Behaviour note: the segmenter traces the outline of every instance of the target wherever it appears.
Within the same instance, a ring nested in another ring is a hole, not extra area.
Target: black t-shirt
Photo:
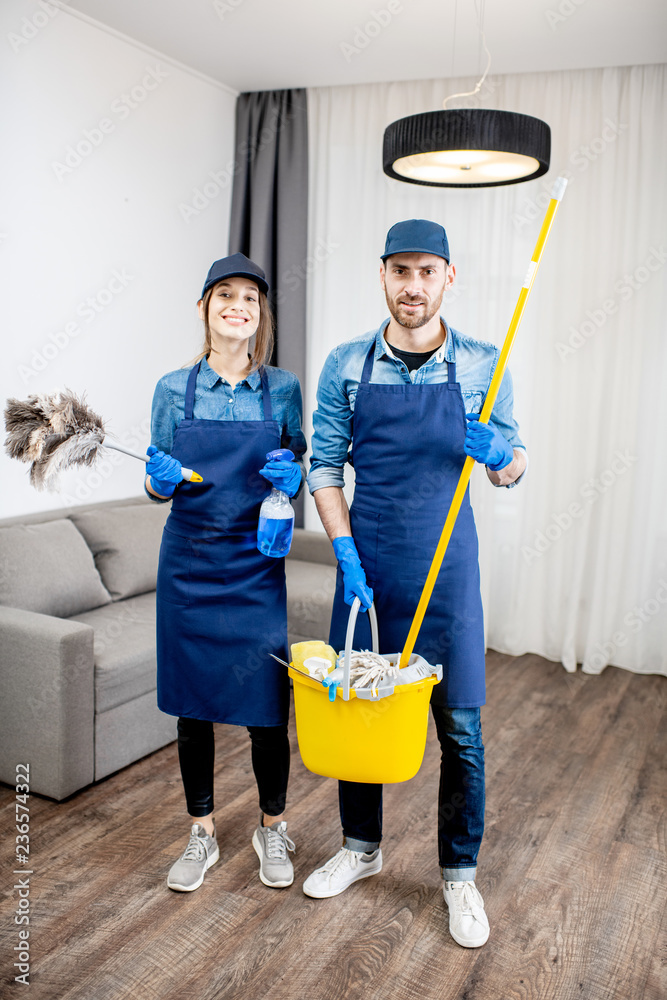
[[[439,348],[430,351],[418,353],[401,350],[391,345],[387,340],[387,343],[394,355],[405,363],[409,372],[420,368],[432,355],[436,353]]]

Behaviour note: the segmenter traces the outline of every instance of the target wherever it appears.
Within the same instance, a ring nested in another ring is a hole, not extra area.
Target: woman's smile
[[[249,321],[249,317],[245,317],[232,314],[226,314],[222,313],[222,319],[228,323],[235,326],[241,326],[245,324]]]

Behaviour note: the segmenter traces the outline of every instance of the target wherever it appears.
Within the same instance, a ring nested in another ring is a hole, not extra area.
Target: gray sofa
[[[169,505],[154,504],[143,497],[74,508],[0,521],[0,780],[14,785],[16,764],[29,763],[31,791],[60,800],[174,740],[176,719],[160,712],[156,705],[155,590],[159,544]],[[289,642],[327,637],[335,579],[335,557],[324,534],[297,529],[287,565]]]

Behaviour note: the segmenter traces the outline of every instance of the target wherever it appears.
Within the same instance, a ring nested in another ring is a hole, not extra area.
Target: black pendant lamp
[[[513,112],[474,108],[447,109],[447,104],[456,99],[474,97],[480,92],[491,66],[491,57],[483,28],[485,0],[481,0],[481,11],[474,0],[480,41],[487,55],[487,65],[474,90],[452,95],[444,100],[442,110],[413,115],[390,124],[385,130],[383,148],[383,169],[388,176],[404,182],[427,186],[446,187],[486,187],[507,185],[535,179],[548,171],[550,159],[550,129],[546,123],[534,117]],[[457,0],[455,0],[452,57],[452,69],[456,46]]]
[[[486,187],[506,185],[535,179],[548,171],[550,159],[550,128],[545,122],[534,117],[513,112],[484,109],[463,108],[428,112],[410,116],[392,123],[385,130],[383,148],[383,169],[388,176],[401,181],[420,185],[442,187]]]

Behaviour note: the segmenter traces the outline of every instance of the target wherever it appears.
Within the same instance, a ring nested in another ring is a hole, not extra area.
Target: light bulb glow
[[[535,172],[539,167],[539,163],[533,156],[490,150],[469,150],[460,149],[428,152],[399,158],[393,162],[393,168],[396,173],[404,177],[429,183],[465,184],[490,183],[525,177]]]

